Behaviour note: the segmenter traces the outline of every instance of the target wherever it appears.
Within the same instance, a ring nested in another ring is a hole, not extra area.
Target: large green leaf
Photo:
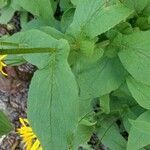
[[[94,2],[90,0],[82,0],[78,2],[77,7],[75,13],[74,19],[69,29],[68,28],[68,32],[76,36],[80,35],[79,34],[84,32],[85,33],[92,38],[103,33],[107,31],[119,23],[127,18],[132,12],[131,10],[120,4],[113,5],[107,6],[106,1],[104,0],[95,0]]]
[[[49,64],[45,69],[39,70],[35,73],[30,86],[28,101],[28,117],[35,132],[39,138],[41,142],[44,149],[48,149],[50,148],[54,150],[67,149],[72,146],[73,138],[73,134],[76,129],[78,121],[78,92],[76,83],[75,79],[67,62],[67,59],[69,51],[69,47],[68,43],[64,40],[60,40],[58,43],[57,52],[51,55],[50,59]]]
[[[118,88],[124,80],[125,72],[118,58],[103,58],[101,59],[95,63],[93,63],[89,65],[85,68],[79,71],[77,78],[80,89],[80,96],[84,98],[93,98],[101,96],[109,93],[114,90]]]
[[[137,150],[142,148],[150,144],[150,111],[147,111],[145,112],[141,115],[134,121],[131,121],[132,126],[129,133],[129,137],[127,145],[127,150]]]
[[[119,55],[120,59],[124,66],[127,70],[136,80],[144,83],[150,85],[150,48],[150,31],[147,31],[143,32],[136,32],[130,35],[124,36],[122,40],[121,50],[119,53]]]
[[[8,116],[6,116],[1,110],[0,112],[0,136],[1,136],[8,133],[13,129],[9,119],[8,120]]]
[[[142,83],[138,82],[132,78],[130,76],[127,80],[128,87],[132,95],[138,103],[139,105],[147,109],[150,109],[150,86],[148,86]]]
[[[17,33],[7,39],[6,41],[12,42],[19,43],[21,47],[34,48],[41,48],[41,52],[42,50],[42,48],[55,48],[58,41],[49,35],[39,30],[35,29],[27,31],[23,32],[21,32]],[[49,64],[50,58],[50,54],[44,53],[42,54],[28,54],[24,55],[24,58],[29,62],[35,65],[39,68],[42,68]]]

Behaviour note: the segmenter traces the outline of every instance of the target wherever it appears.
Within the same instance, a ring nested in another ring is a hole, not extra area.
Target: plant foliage
[[[23,54],[13,55],[12,61],[19,60],[18,64],[26,62],[29,62],[38,67],[32,79],[28,96],[28,118],[34,131],[41,142],[43,149],[48,150],[68,149],[77,150],[80,146],[86,149],[89,140],[94,132],[99,139],[97,147],[103,145],[111,150],[134,150],[143,149],[148,150],[150,143],[150,0],[63,0],[59,1],[47,0],[0,0],[1,10],[0,22],[5,23],[9,21],[15,11],[19,11],[21,15],[22,31],[11,36],[1,39],[6,44],[1,44],[1,49],[6,49],[13,53],[16,50],[22,49],[22,51],[31,50],[32,54]],[[48,48],[54,49],[53,51],[42,53]],[[41,53],[35,53],[36,49],[40,49]],[[32,20],[26,19],[32,14]],[[16,47],[14,43],[18,44]]]
[[[13,128],[11,124],[9,118],[8,120],[8,116],[6,116],[1,110],[0,113],[0,136],[1,136],[10,132]]]

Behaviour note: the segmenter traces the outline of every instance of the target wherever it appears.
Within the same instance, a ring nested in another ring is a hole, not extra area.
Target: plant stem
[[[37,53],[50,53],[55,51],[55,49],[53,48],[11,48],[7,49],[0,49],[0,55],[9,54],[22,54]]]

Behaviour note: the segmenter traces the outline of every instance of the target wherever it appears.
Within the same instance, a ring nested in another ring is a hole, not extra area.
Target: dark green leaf
[[[1,110],[0,113],[0,136],[5,135],[3,134],[8,134],[13,128],[9,119],[8,120],[8,116],[6,116]]]

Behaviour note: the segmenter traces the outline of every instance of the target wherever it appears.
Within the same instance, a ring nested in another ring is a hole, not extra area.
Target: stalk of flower
[[[17,131],[22,138],[23,140],[24,145],[26,149],[27,150],[43,150],[41,146],[40,142],[37,137],[34,133],[32,129],[29,125],[29,123],[27,119],[19,118],[21,125],[21,127],[17,129]]]
[[[6,65],[2,60],[8,55],[0,55],[0,71],[4,76],[8,76],[7,75],[3,70],[4,67],[6,67]]]

